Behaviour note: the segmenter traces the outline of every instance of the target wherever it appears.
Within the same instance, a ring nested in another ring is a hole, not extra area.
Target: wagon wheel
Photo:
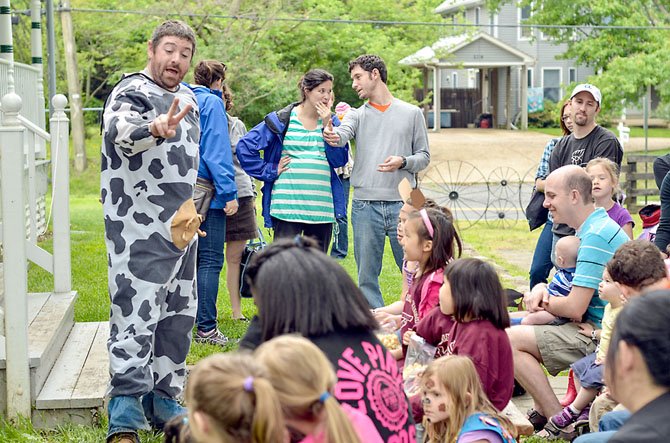
[[[510,167],[498,167],[491,172],[488,178],[489,189],[490,189],[492,199],[504,199],[512,201],[518,200],[519,185],[521,181],[518,172],[514,169]]]
[[[446,206],[451,210],[460,229],[466,229],[472,226],[484,216],[489,203],[489,189],[484,175],[471,163],[460,161],[443,161],[435,164],[420,176],[420,187],[426,197],[434,200],[441,206]]]
[[[528,169],[523,176],[519,184],[519,204],[522,212],[525,217],[525,211],[527,206],[530,201],[534,187],[534,182],[535,174],[537,170],[537,165]]]
[[[513,201],[506,199],[496,199],[491,202],[486,212],[485,219],[488,225],[493,227],[506,229],[515,226],[519,218],[520,212]]]

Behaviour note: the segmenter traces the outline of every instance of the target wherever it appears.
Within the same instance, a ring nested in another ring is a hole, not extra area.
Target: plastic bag
[[[414,333],[411,338],[407,351],[403,371],[404,389],[408,397],[413,396],[420,393],[420,379],[427,365],[433,361],[436,351],[436,347],[426,343],[424,339]]]

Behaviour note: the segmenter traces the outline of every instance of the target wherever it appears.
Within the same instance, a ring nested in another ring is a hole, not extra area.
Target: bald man
[[[591,179],[582,168],[576,165],[569,165],[557,169],[548,176],[545,185],[545,198],[544,205],[551,213],[555,222],[564,223],[575,229],[580,240],[576,270],[571,291],[566,297],[550,297],[546,291],[533,291],[526,294],[523,301],[530,312],[545,310],[556,316],[568,318],[589,323],[592,328],[600,328],[605,303],[598,298],[597,290],[605,266],[618,247],[629,239],[617,223],[610,219],[605,210],[594,206],[591,192],[592,186]],[[546,423],[546,418],[561,412],[561,405],[552,390],[542,365],[554,376],[582,357],[595,351],[596,340],[579,333],[580,323],[570,322],[563,325],[513,326],[507,330],[513,348],[515,377],[534,399],[535,407],[530,413],[529,418],[537,430],[542,429]]]

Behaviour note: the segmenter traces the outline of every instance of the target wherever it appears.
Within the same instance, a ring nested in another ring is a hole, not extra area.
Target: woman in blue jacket
[[[331,115],[333,76],[323,69],[312,69],[301,78],[298,84],[301,95],[301,101],[271,113],[238,142],[237,155],[244,170],[251,176],[264,182],[262,203],[265,226],[274,229],[274,238],[290,238],[300,234],[313,237],[317,240],[321,249],[326,253],[331,242],[333,222],[345,212],[344,197],[342,183],[333,169],[346,164],[348,148],[332,147],[324,142],[322,134],[323,127],[332,124],[339,125],[338,117]]]
[[[224,246],[226,230],[226,217],[236,214],[238,208],[237,193],[225,106],[222,97],[222,84],[225,77],[225,67],[222,63],[212,60],[205,60],[198,63],[194,70],[194,85],[190,86],[196,97],[199,106],[201,131],[200,144],[200,159],[198,178],[203,178],[213,183],[216,192],[201,228],[207,235],[199,239],[198,247],[197,272],[198,305],[196,321],[197,325],[196,342],[224,345],[229,339],[217,329],[217,314],[216,305],[219,283],[219,277],[224,263]]]

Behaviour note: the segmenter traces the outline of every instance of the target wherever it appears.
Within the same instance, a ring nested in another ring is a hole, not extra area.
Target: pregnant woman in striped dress
[[[271,113],[238,142],[237,155],[244,170],[251,176],[263,181],[263,214],[266,227],[274,228],[274,238],[292,237],[301,234],[315,238],[325,253],[331,242],[333,224],[336,218],[344,214],[345,208],[342,184],[334,169],[347,163],[347,148],[332,147],[323,142],[322,129],[330,124],[339,125],[339,120],[331,113],[333,78],[331,74],[321,69],[313,69],[306,73],[298,83],[301,95],[301,101]],[[265,151],[262,159],[260,151]]]

